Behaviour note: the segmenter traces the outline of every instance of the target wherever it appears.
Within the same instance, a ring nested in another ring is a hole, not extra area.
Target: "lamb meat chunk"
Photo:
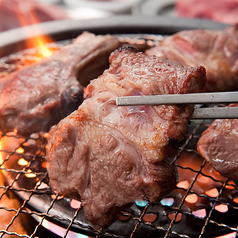
[[[238,90],[238,25],[235,25],[224,30],[206,30],[200,29],[196,30],[182,31],[170,36],[166,37],[156,46],[146,51],[147,55],[156,55],[160,57],[164,57],[171,60],[175,60],[187,67],[194,67],[198,65],[202,65],[206,68],[207,78],[207,82],[204,91],[221,91]]]
[[[219,173],[228,178],[238,183],[238,148],[237,144],[238,138],[238,119],[216,119],[208,128],[208,129],[204,131],[197,144],[197,148],[199,152]],[[233,104],[230,106],[238,106],[238,104]]]
[[[95,227],[104,227],[110,225],[115,218],[118,211],[130,205],[138,199],[143,199],[155,202],[176,187],[176,173],[174,167],[164,160],[170,152],[169,147],[171,141],[184,139],[186,135],[186,127],[193,112],[193,106],[183,105],[179,106],[171,105],[118,107],[115,102],[117,96],[165,94],[176,94],[200,92],[205,83],[205,71],[204,67],[190,68],[185,68],[175,62],[169,61],[152,56],[148,56],[131,48],[120,48],[112,53],[110,57],[110,67],[100,76],[89,84],[85,91],[87,97],[78,109],[60,121],[58,125],[54,126],[49,133],[46,156],[48,173],[51,187],[64,196],[80,198],[87,218]]]
[[[0,130],[5,132],[16,129],[20,135],[26,136],[33,133],[41,131],[47,131],[61,119],[69,114],[76,109],[82,103],[83,97],[83,86],[87,84],[89,80],[94,78],[101,74],[108,67],[109,63],[108,59],[111,52],[115,49],[119,47],[119,42],[116,37],[109,35],[101,36],[85,32],[75,39],[73,43],[66,46],[51,56],[24,68],[0,79]]]
[[[202,18],[209,19],[215,21],[231,24],[238,23],[238,1],[236,0],[208,0],[210,1],[204,0],[177,0],[175,4],[175,9],[176,15],[179,17],[194,18]]]

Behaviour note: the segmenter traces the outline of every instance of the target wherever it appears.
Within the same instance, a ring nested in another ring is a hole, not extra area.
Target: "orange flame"
[[[44,38],[40,37],[37,37],[36,41],[39,48],[40,53],[43,57],[47,57],[51,55],[52,55],[53,52],[46,46],[46,42],[47,43]]]
[[[40,21],[37,16],[37,15],[33,10],[29,11],[27,15],[22,13],[19,11],[15,10],[16,15],[21,26],[33,25],[34,27],[34,29],[36,29],[39,36],[35,37],[34,39],[28,39],[26,43],[27,44],[27,48],[38,48],[39,53],[42,57],[46,57],[50,56],[53,52],[51,51],[49,47],[46,46],[47,43],[52,42],[52,39],[48,36],[40,36],[41,35],[41,31],[39,25],[36,24],[40,22]]]
[[[197,203],[198,199],[198,196],[195,194],[189,194],[185,199],[186,202],[191,203]]]
[[[219,192],[218,192],[217,188],[212,188],[214,189],[211,189],[205,192],[205,194],[211,197],[215,197],[214,198],[218,196],[219,196]]]
[[[19,147],[21,142],[25,141],[23,140],[25,139],[16,137],[16,129],[15,131],[7,133],[5,136],[1,136],[0,139],[0,166],[5,167],[6,158],[8,154],[7,150],[8,151],[14,151],[19,154],[24,152],[23,148]]]
[[[228,210],[228,206],[225,204],[220,204],[215,206],[215,210],[216,210],[222,213],[226,213]]]

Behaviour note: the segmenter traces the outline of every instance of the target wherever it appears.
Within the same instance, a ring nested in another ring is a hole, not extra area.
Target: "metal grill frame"
[[[38,172],[34,174],[40,178],[37,184],[31,189],[26,189],[18,186],[18,178],[27,173],[27,166],[22,170],[17,170],[13,168],[0,167],[1,171],[3,171],[17,174],[16,178],[12,180],[7,177],[7,183],[0,187],[4,191],[0,196],[0,200],[10,192],[14,193],[21,199],[22,203],[18,209],[13,209],[6,207],[0,207],[6,211],[13,211],[15,214],[5,230],[0,230],[0,237],[4,236],[4,234],[22,237],[35,237],[40,235],[44,226],[45,220],[58,224],[64,228],[64,232],[61,237],[66,237],[71,232],[80,232],[89,236],[106,237],[126,237],[113,234],[110,229],[95,231],[87,221],[78,221],[76,217],[81,216],[82,209],[80,208],[73,210],[70,218],[52,214],[52,210],[54,211],[56,204],[60,201],[67,204],[71,201],[67,198],[59,199],[59,195],[54,193],[50,188],[42,189],[37,189],[47,177],[47,173]],[[84,22],[70,21],[56,22],[48,24],[40,24],[45,26],[43,33],[51,35],[53,40],[68,40],[73,38],[83,31],[86,30],[96,33],[114,33],[118,34],[125,33],[135,33],[135,35],[139,33],[154,34],[170,34],[180,30],[200,28],[217,29],[223,28],[227,25],[204,21],[191,20],[188,24],[187,20],[181,19],[181,21],[176,19],[176,23],[170,19],[157,17],[149,19],[147,18],[124,17],[124,18],[117,17],[108,25],[109,20],[99,20],[98,25],[91,21]],[[193,213],[181,210],[187,195],[194,193],[191,186],[185,191],[185,195],[178,207],[171,208],[175,213],[174,219],[171,220],[167,229],[161,226],[157,226],[152,222],[147,222],[143,220],[143,216],[149,211],[150,204],[136,210],[140,211],[136,216],[127,211],[120,213],[134,222],[134,226],[128,237],[142,237],[141,227],[147,226],[159,233],[161,237],[194,237],[183,233],[179,233],[173,229],[176,224],[176,219],[179,213],[194,217]],[[21,62],[14,61],[18,58],[21,58],[22,51],[12,55],[12,50],[23,50],[25,46],[23,43],[26,37],[22,35],[23,29],[17,29],[14,33],[9,31],[8,39],[21,32],[20,37],[12,39],[6,43],[6,41],[1,41],[0,50],[6,57],[0,59],[0,65],[3,71],[9,73],[16,70],[21,67]],[[225,188],[230,181],[218,181],[222,185],[217,198],[212,199],[204,195],[213,204],[204,222],[203,226],[199,233],[199,237],[212,237],[206,234],[206,229],[210,223],[222,229],[221,233],[235,232],[235,238],[238,233],[237,227],[231,226],[224,223],[215,221],[211,218],[219,199],[222,195]],[[25,214],[33,218],[37,221],[33,231],[28,235],[21,235],[14,231],[8,231],[15,219],[20,214]],[[170,159],[170,163],[175,165],[180,154],[185,150],[191,150],[190,145],[191,141],[198,139],[197,132],[208,122],[204,121],[193,121],[189,127],[189,135],[187,139],[180,147],[176,156]],[[39,196],[45,196],[49,197],[54,194],[54,199],[49,203],[45,212],[41,212],[33,208],[31,202],[32,197]],[[38,56],[32,49],[24,55],[29,61],[29,63],[36,61]],[[196,178],[202,173],[202,169],[206,164],[205,160],[199,171],[193,171],[197,174]],[[32,156],[33,161],[42,157],[40,150],[39,153]],[[237,211],[238,207],[228,203],[223,204]],[[34,38],[37,34],[34,30],[28,38]],[[6,151],[11,157],[16,151]],[[0,34],[0,39],[6,38],[6,34]],[[33,57],[28,57],[30,52]],[[192,170],[192,168],[181,168]],[[8,136],[2,134],[1,137]],[[28,29],[33,27],[24,27]],[[235,186],[234,190],[238,190]],[[0,152],[5,152],[1,149]],[[197,196],[202,196],[198,193]],[[2,165],[4,166],[5,160]]]
[[[127,216],[136,223],[135,224],[131,232],[126,236],[120,236],[116,235],[109,229],[98,231],[94,230],[90,224],[84,221],[79,221],[82,217],[82,210],[80,206],[78,209],[72,209],[71,218],[60,216],[54,213],[63,203],[68,207],[65,209],[71,209],[68,206],[70,199],[64,198],[59,199],[59,195],[53,192],[50,188],[40,189],[40,186],[47,177],[47,172],[27,172],[33,162],[43,158],[42,153],[44,151],[45,139],[44,140],[43,145],[34,156],[21,154],[20,157],[27,157],[29,161],[29,164],[21,169],[7,168],[3,165],[8,162],[11,158],[17,154],[17,149],[13,151],[0,150],[0,152],[7,152],[7,158],[3,161],[1,169],[4,172],[7,179],[7,184],[4,186],[0,186],[0,188],[6,190],[1,194],[0,199],[10,191],[19,196],[23,204],[17,209],[13,209],[6,207],[0,207],[0,209],[4,209],[7,211],[14,211],[15,214],[5,230],[0,230],[0,234],[17,235],[20,237],[33,237],[37,236],[41,229],[45,220],[64,226],[65,232],[61,237],[66,237],[68,233],[73,231],[92,236],[103,237],[144,237],[139,234],[142,228],[146,233],[146,227],[149,227],[157,233],[162,235],[156,237],[182,237],[186,238],[191,237],[214,237],[210,234],[219,235],[226,233],[235,232],[237,237],[238,231],[237,226],[228,225],[225,220],[222,222],[218,222],[212,219],[212,215],[215,211],[215,204],[223,204],[235,210],[237,215],[238,205],[235,206],[229,203],[220,201],[219,199],[222,195],[224,190],[227,185],[234,186],[234,191],[238,196],[238,189],[234,184],[230,184],[228,179],[221,181],[215,179],[209,175],[203,174],[202,170],[207,162],[204,160],[201,166],[198,170],[188,167],[184,167],[180,165],[175,165],[183,170],[189,170],[195,173],[195,178],[190,185],[189,188],[184,190],[184,194],[179,205],[174,207],[169,207],[163,206],[163,212],[175,212],[174,219],[171,220],[167,228],[161,226],[157,226],[154,222],[143,221],[143,217],[148,211],[149,207],[154,204],[149,204],[139,209],[137,207],[138,214],[133,214],[128,210],[120,212],[124,215],[122,216]],[[200,197],[204,197],[209,200],[212,205],[206,217],[202,218],[195,217],[190,211],[184,211],[182,208],[186,198],[190,194],[195,194]],[[218,198],[212,198],[204,194],[200,194],[193,191],[193,185],[200,174],[213,180],[221,184]],[[17,216],[22,213],[24,213],[34,217],[38,221],[34,229],[30,235],[21,235],[14,232],[9,232],[8,229],[12,224]],[[199,234],[191,235],[186,234],[186,229],[182,234],[173,229],[176,223],[176,218],[180,212],[184,216],[188,216],[197,220],[201,220],[205,223],[201,228]],[[190,145],[193,139],[195,142],[199,137],[197,133],[201,128],[204,128],[205,121],[198,122],[192,122],[190,126],[191,131],[187,139],[180,147],[176,156],[172,157],[171,162],[174,166],[181,153],[186,150],[190,151],[194,149]],[[35,185],[32,189],[19,187],[20,177],[29,173],[34,174],[38,179]],[[47,207],[44,212],[38,211],[34,205],[37,202],[45,201],[46,197],[50,197],[54,194],[54,198],[51,201],[46,203]],[[205,231],[210,224],[212,224],[217,228],[216,232]],[[13,179],[9,179],[11,176],[5,174],[10,173],[16,174]],[[19,144],[19,148],[22,148],[24,143],[30,138],[25,139],[27,140]],[[60,205],[56,205],[60,201],[64,202]],[[43,137],[39,137],[37,140],[42,140]],[[9,137],[6,135],[2,135],[2,137]],[[78,215],[80,219],[76,219]],[[15,137],[11,135],[10,137]]]

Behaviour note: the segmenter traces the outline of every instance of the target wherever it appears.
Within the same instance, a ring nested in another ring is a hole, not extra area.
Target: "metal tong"
[[[231,92],[226,92],[204,93],[180,94],[155,95],[145,96],[125,96],[116,98],[116,104],[119,106],[129,106],[144,105],[181,104],[200,104],[198,105],[207,104],[236,103],[238,103],[238,91],[233,91]],[[216,106],[210,107],[196,107],[192,116],[192,119],[238,119],[238,107],[220,107]]]

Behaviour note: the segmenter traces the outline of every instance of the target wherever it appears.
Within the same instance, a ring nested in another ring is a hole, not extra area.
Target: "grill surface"
[[[196,143],[201,134],[212,121],[198,120],[200,121],[192,121],[188,128],[189,137],[180,146],[176,156],[169,158],[169,162],[177,168],[179,177],[176,189],[156,204],[150,204],[145,201],[136,201],[132,207],[118,214],[118,220],[105,230],[96,231],[85,218],[81,202],[67,198],[63,198],[49,188],[45,159],[45,147],[47,139],[47,134],[35,134],[28,138],[18,137],[15,133],[1,134],[0,161],[1,169],[6,181],[0,188],[0,202],[12,192],[21,202],[20,206],[13,209],[5,205],[0,206],[0,211],[13,212],[11,221],[7,224],[6,228],[0,231],[1,236],[13,235],[21,237],[33,237],[40,236],[44,226],[62,237],[74,237],[76,232],[90,236],[106,237],[214,237],[233,232],[233,237],[237,237],[238,211],[238,189],[235,184],[217,173],[196,153]],[[36,49],[22,51],[5,57],[0,60],[0,78],[5,75],[38,60],[40,56]],[[26,215],[30,220],[33,216],[33,229],[26,234],[21,234],[11,229],[20,215]],[[141,46],[141,38],[147,38],[142,43],[153,44],[153,40],[160,40],[161,36],[143,35],[139,40]],[[67,42],[49,45],[54,50],[58,49]],[[121,40],[131,41],[131,36],[121,35]],[[133,35],[133,42],[137,43]]]

